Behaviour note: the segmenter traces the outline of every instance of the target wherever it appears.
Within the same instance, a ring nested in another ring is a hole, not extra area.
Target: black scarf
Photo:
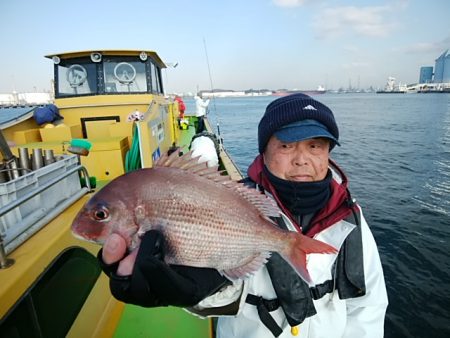
[[[284,180],[273,175],[265,165],[264,167],[264,172],[275,189],[283,205],[294,215],[306,215],[315,213],[324,207],[328,201],[331,194],[331,186],[332,174],[329,169],[327,175],[323,180],[314,182],[297,182]]]

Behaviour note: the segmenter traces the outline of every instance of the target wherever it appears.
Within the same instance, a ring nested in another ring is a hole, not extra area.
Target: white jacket
[[[205,101],[201,100],[203,99],[198,96],[195,96],[194,99],[195,99],[196,107],[196,111],[195,116],[199,117],[201,116],[205,116],[206,112],[206,108],[208,107],[210,100],[208,99]]]
[[[317,314],[308,318],[298,326],[299,331],[298,338],[308,337],[313,338],[324,337],[328,338],[341,337],[357,338],[372,337],[383,337],[384,331],[384,320],[388,301],[382,268],[375,240],[361,212],[361,229],[364,254],[364,270],[366,290],[366,294],[361,297],[343,300],[339,299],[337,290],[324,296],[318,300],[314,300],[314,304]],[[272,338],[273,334],[264,326],[259,317],[255,306],[244,302],[248,293],[260,296],[266,299],[273,299],[277,297],[273,287],[267,270],[265,266],[256,273],[243,282],[237,283],[205,299],[195,307],[201,309],[220,306],[228,304],[240,298],[239,312],[234,316],[223,316],[218,318],[217,338]],[[319,284],[331,279],[331,266],[338,255],[316,254],[309,254],[307,260],[307,267],[314,283]],[[336,223],[313,237],[340,248],[345,239],[355,226],[343,220]],[[281,307],[270,313],[283,330],[281,337],[293,337]]]

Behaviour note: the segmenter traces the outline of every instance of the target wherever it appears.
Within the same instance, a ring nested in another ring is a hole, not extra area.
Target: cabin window
[[[100,274],[100,269],[95,257],[82,248],[71,248],[61,254],[43,274],[36,283],[24,296],[11,312],[0,321],[0,338],[8,338],[12,337],[23,338],[46,337],[65,337],[72,325]]]
[[[163,93],[163,88],[162,83],[161,70],[160,68],[156,68],[156,72],[155,75],[157,82],[158,89],[158,93],[164,94]]]
[[[90,95],[97,93],[97,78],[96,65],[82,60],[77,61],[72,59],[70,63],[61,61],[61,63],[57,65],[56,71],[57,85],[58,83],[57,92],[58,96],[76,96],[85,94]]]
[[[150,61],[150,65],[151,81],[152,79],[151,86],[151,91],[154,93],[158,93],[158,86],[157,84],[158,82],[156,74],[157,74],[157,67],[151,62]]]
[[[163,90],[161,74],[161,70],[150,57],[145,61],[141,61],[139,57],[125,56],[112,56],[104,55],[100,62],[93,63],[90,57],[84,57],[69,59],[63,59],[55,67],[55,94],[56,98],[85,95],[120,94],[149,93],[163,94]]]
[[[147,81],[145,69],[145,63],[139,61],[135,61],[112,58],[104,58],[103,66],[105,83],[105,93],[138,93],[147,92]]]

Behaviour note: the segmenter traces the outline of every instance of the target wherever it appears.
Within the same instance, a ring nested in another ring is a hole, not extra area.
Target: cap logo
[[[303,110],[318,110],[316,108],[311,105],[310,105],[303,107]]]

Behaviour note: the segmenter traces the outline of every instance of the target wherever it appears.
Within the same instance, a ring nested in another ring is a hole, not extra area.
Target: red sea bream
[[[113,180],[93,196],[80,211],[72,225],[72,232],[80,238],[102,244],[110,234],[117,233],[125,239],[130,250],[135,249],[139,244],[141,234],[151,229],[159,230],[164,234],[167,244],[165,260],[169,264],[173,264],[215,268],[231,280],[243,278],[259,269],[267,260],[271,252],[278,252],[306,281],[310,280],[306,265],[306,253],[335,253],[336,249],[324,243],[307,237],[299,233],[286,231],[278,228],[269,216],[280,216],[280,211],[272,199],[253,189],[236,182],[217,171],[217,167],[207,168],[205,163],[200,164],[187,153],[180,157],[175,153],[168,157],[164,156],[151,168],[137,170],[121,176]]]

